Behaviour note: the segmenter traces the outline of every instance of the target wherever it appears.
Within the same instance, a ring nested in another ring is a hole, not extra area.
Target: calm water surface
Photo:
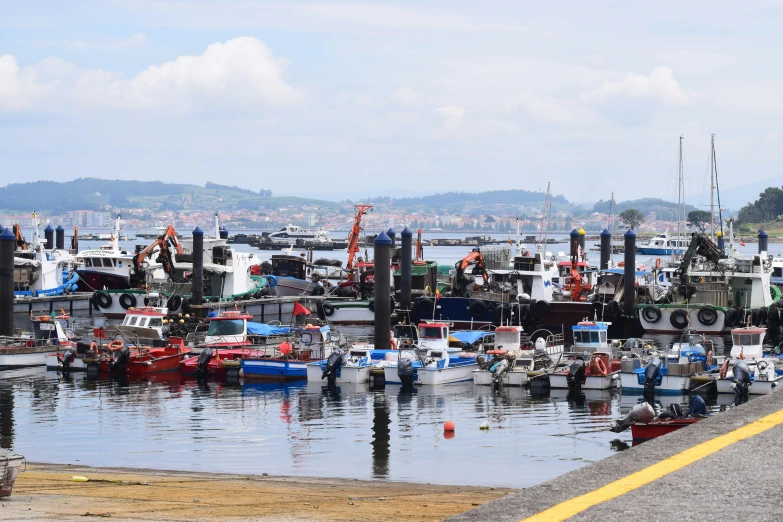
[[[630,432],[615,434],[608,431],[611,422],[639,402],[639,396],[622,397],[619,392],[586,392],[575,398],[555,390],[538,394],[522,389],[507,388],[498,393],[469,383],[420,388],[404,394],[398,386],[387,386],[385,390],[371,392],[366,385],[341,386],[331,392],[317,383],[224,385],[212,382],[202,384],[173,375],[157,381],[120,382],[87,380],[83,374],[63,375],[39,369],[0,371],[0,446],[15,449],[32,461],[256,474],[293,475],[366,479],[373,478],[430,483],[522,487],[533,485],[608,456],[631,445]],[[441,424],[447,419],[456,422],[456,436],[445,439]],[[713,414],[727,407],[728,396],[720,402],[707,401]],[[664,408],[673,400],[685,404],[687,398],[662,398]],[[478,430],[483,421],[489,421],[490,431]]]

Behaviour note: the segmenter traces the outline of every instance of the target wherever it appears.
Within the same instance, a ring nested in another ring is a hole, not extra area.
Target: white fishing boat
[[[619,387],[621,361],[613,356],[613,349],[608,340],[608,328],[611,323],[599,321],[582,321],[572,327],[574,342],[571,352],[564,353],[560,356],[556,370],[549,374],[549,384],[552,389],[568,389],[574,391],[583,390],[603,390]]]
[[[16,336],[8,337],[0,337],[0,369],[24,367],[29,366],[47,365],[47,357],[52,356],[56,357],[59,351],[65,350],[72,346],[70,333],[66,330],[70,327],[70,317],[63,315],[52,318],[52,316],[38,316],[32,318],[33,328],[32,334],[22,333]]]
[[[742,327],[731,330],[732,344],[730,358],[723,362],[718,375],[715,379],[717,393],[722,394],[736,394],[738,382],[743,376],[738,375],[737,368],[739,362],[746,364],[749,371],[747,393],[754,395],[766,395],[771,393],[779,387],[783,378],[776,370],[776,364],[777,357],[764,357],[763,344],[767,329],[762,327]]]
[[[365,349],[352,349],[345,353],[333,352],[334,355],[342,358],[340,365],[335,370],[335,377],[334,382],[337,384],[351,384],[368,382],[373,361],[372,356],[373,350]],[[327,379],[330,367],[328,359],[307,364],[307,378],[308,382],[320,382]],[[384,350],[379,350],[379,352],[387,352]]]
[[[529,343],[523,344],[521,336],[523,332],[523,328],[519,326],[502,326],[494,329],[494,349],[487,352],[487,356],[494,357],[487,362],[477,358],[479,362],[479,368],[472,371],[474,384],[480,385],[525,386],[529,381],[528,372],[534,370],[535,364],[535,347]]]

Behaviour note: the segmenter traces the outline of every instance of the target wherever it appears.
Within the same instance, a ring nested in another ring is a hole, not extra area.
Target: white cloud
[[[435,111],[443,117],[443,131],[455,131],[462,123],[466,112],[464,108],[453,105],[447,105],[436,109]]]
[[[128,80],[120,74],[99,69],[83,70],[60,60],[45,60],[33,66],[19,67],[16,58],[10,55],[0,56],[0,110],[16,110],[33,109],[59,111],[69,108],[84,108],[105,107],[117,109],[157,109],[174,108],[181,112],[230,106],[246,109],[262,105],[283,106],[295,104],[305,100],[304,92],[283,80],[287,61],[274,55],[264,42],[252,37],[243,37],[209,45],[203,54],[196,56],[181,56],[173,61],[150,67]]]
[[[648,77],[633,73],[628,75],[621,81],[607,81],[599,88],[591,92],[582,95],[582,100],[591,103],[603,103],[617,98],[650,99],[665,105],[686,105],[692,100],[693,95],[685,91],[674,78],[673,71],[670,67],[656,67]]]
[[[764,139],[768,141],[777,141],[781,136],[782,135],[778,132],[773,132],[769,134],[768,134]]]
[[[114,43],[113,46],[120,49],[139,46],[144,45],[147,41],[147,36],[141,33],[136,33],[126,39],[120,40]]]
[[[508,99],[508,108],[515,111],[521,108],[531,117],[537,120],[545,122],[563,124],[568,123],[591,122],[597,121],[598,117],[594,111],[579,107],[574,107],[570,104],[550,97],[538,97],[528,94],[524,94]]]
[[[408,87],[403,87],[396,90],[391,96],[392,101],[405,106],[411,106],[415,105],[418,100],[419,96],[412,88]]]

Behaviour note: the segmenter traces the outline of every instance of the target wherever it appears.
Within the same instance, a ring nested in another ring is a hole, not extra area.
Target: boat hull
[[[302,380],[307,379],[307,364],[313,361],[303,361],[280,359],[243,359],[241,364],[244,377],[248,379],[269,380],[279,380],[283,381],[292,380]]]
[[[325,314],[327,320],[332,324],[373,325],[375,321],[374,316],[374,312],[369,309],[369,301],[331,301],[327,303],[332,307],[332,312],[329,316]]]
[[[586,377],[585,382],[581,387],[584,390],[604,390],[618,387],[620,381],[619,372],[610,373],[605,376],[598,376],[590,375]],[[549,375],[549,383],[551,388],[560,389],[568,389],[567,374],[563,373],[553,373]]]
[[[635,423],[631,425],[632,437],[634,441],[643,441],[652,439],[691,425],[702,419],[683,419],[657,420],[657,419],[649,424]]]
[[[473,377],[472,373],[477,367],[476,363],[471,365],[455,366],[451,366],[444,368],[421,368],[417,369],[417,374],[418,378],[415,381],[416,384],[425,385],[434,385],[454,383],[468,381],[472,381]]]
[[[51,347],[22,347],[0,348],[0,369],[11,368],[16,368],[34,366],[42,366],[46,365],[48,356],[57,356],[57,348],[53,346]]]
[[[752,395],[766,395],[770,394],[778,388],[783,382],[783,375],[772,380],[766,381],[753,381],[747,392]],[[732,386],[732,380],[726,378],[722,379],[718,378],[715,381],[717,393],[722,394],[735,394],[734,389]]]
[[[501,382],[501,386],[520,387],[527,385],[529,381],[527,371],[521,370],[512,370],[502,375]],[[487,370],[474,370],[472,371],[473,381],[475,385],[484,386],[489,386],[493,385],[493,374]]]
[[[385,384],[403,384],[397,373],[397,365],[388,365],[383,368],[384,374]],[[413,380],[415,384],[418,379],[418,369],[414,369],[413,374]]]
[[[724,326],[725,320],[725,313],[720,310],[716,310],[718,314],[717,320],[713,324],[709,325],[703,324],[698,317],[699,311],[704,307],[690,305],[687,311],[684,304],[682,307],[674,308],[667,308],[659,307],[661,314],[660,319],[654,322],[647,320],[643,312],[644,307],[639,308],[639,318],[642,328],[649,333],[679,333],[683,330],[672,325],[671,318],[672,313],[679,309],[688,312],[688,324],[700,333],[709,334],[715,334],[728,333],[732,328]]]
[[[92,292],[103,289],[110,290],[124,290],[130,288],[128,275],[124,276],[115,274],[89,270],[76,270],[79,278],[76,284],[78,285],[77,291],[82,292]]]
[[[139,378],[149,374],[164,372],[179,372],[180,361],[186,356],[186,353],[182,353],[148,360],[137,360],[131,359],[127,364],[127,374],[129,378]]]
[[[24,458],[22,455],[17,454],[7,451],[3,451],[0,454],[0,477],[0,497],[7,497],[11,495],[13,486],[18,475]]]
[[[335,384],[359,384],[368,382],[370,374],[371,366],[345,366],[341,367],[335,380]],[[322,377],[325,363],[309,363],[307,366],[307,382],[321,382],[326,383],[327,379]]]
[[[662,375],[660,384],[656,384],[653,392],[657,395],[681,395],[689,392],[691,381],[690,376],[680,376]],[[623,392],[636,393],[644,393],[644,385],[639,383],[639,373],[620,372],[620,377],[621,387]]]
[[[315,283],[290,277],[278,277],[276,286],[274,288],[278,296],[297,296],[312,295],[316,288],[323,288]]]

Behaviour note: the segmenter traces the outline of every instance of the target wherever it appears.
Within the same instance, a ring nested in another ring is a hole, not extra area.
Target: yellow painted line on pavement
[[[761,433],[783,423],[783,409],[761,418],[747,425],[702,443],[650,466],[583,495],[570,499],[523,520],[523,522],[554,522],[563,521],[592,507],[630,492],[665,476],[731,445]]]

